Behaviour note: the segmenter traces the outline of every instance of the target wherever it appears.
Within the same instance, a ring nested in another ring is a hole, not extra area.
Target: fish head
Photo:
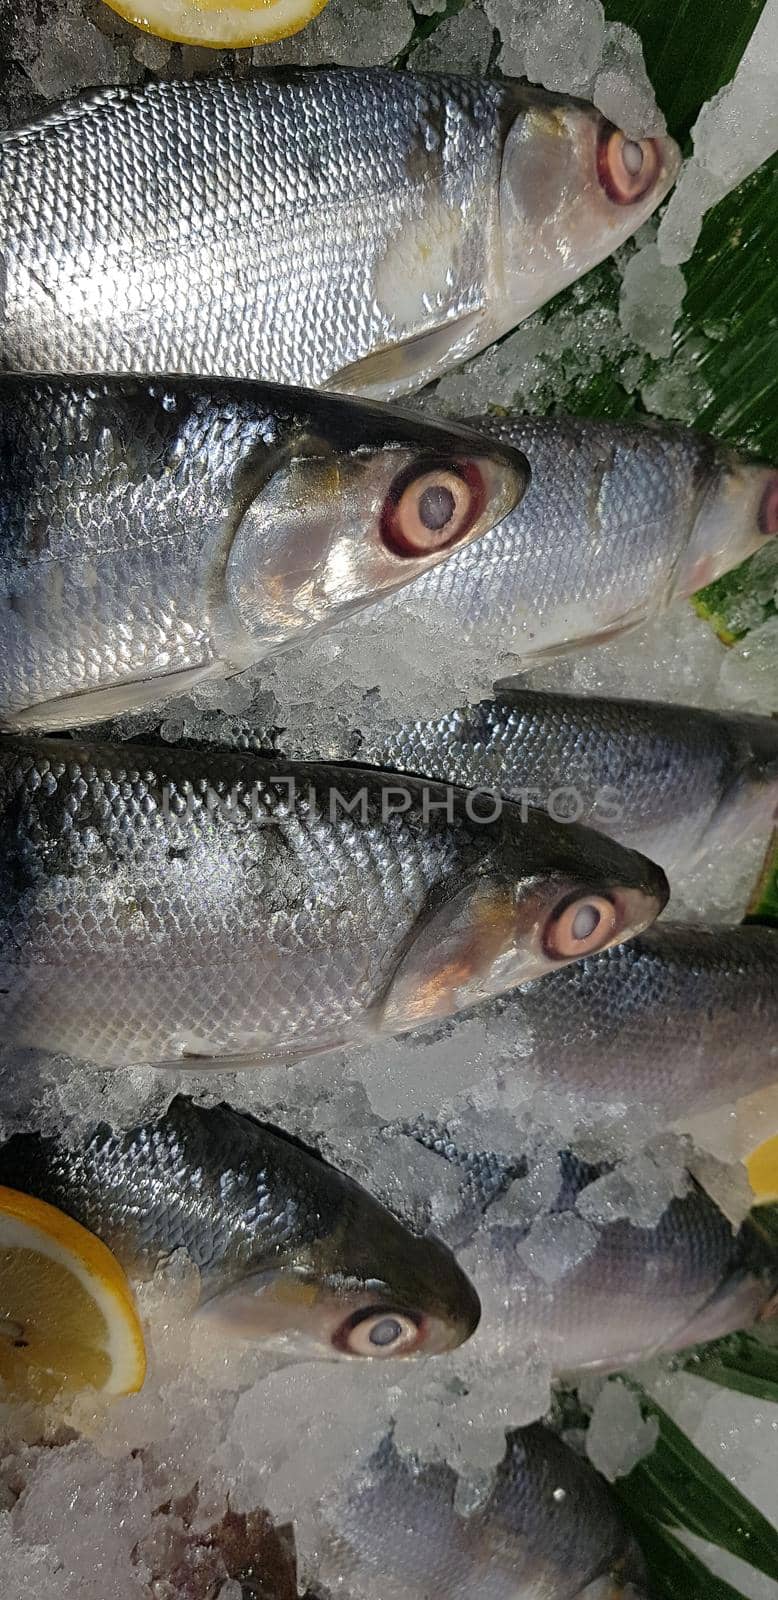
[[[289,1360],[354,1359],[403,1359],[440,1354],[455,1349],[474,1333],[482,1311],[477,1293],[450,1250],[440,1240],[416,1236],[367,1193],[339,1174],[340,1195],[332,1227],[320,1226],[316,1237],[294,1250],[278,1269],[249,1275],[205,1304],[200,1314],[229,1335],[260,1341]]]
[[[778,719],[755,715],[743,714],[734,719],[726,718],[731,731],[731,749],[726,776],[718,802],[707,822],[695,853],[709,856],[713,851],[733,846],[745,835],[767,833],[771,826],[778,825]]]
[[[591,105],[531,88],[519,92],[519,108],[505,140],[500,182],[500,218],[506,298],[525,315],[612,253],[642,225],[669,191],[679,171],[681,156],[675,141],[668,137],[633,138],[609,122]]]
[[[417,921],[377,1012],[376,1023],[381,1031],[399,1032],[460,1011],[634,936],[652,923],[666,904],[670,892],[663,870],[645,857],[585,827],[556,824],[546,815],[505,805],[500,819],[504,825],[498,847],[469,874],[464,873],[453,892],[433,901]]]
[[[235,533],[228,556],[225,577],[226,600],[230,615],[249,636],[255,659],[257,641],[269,650],[321,629],[409,583],[461,547],[479,538],[516,506],[529,482],[529,467],[522,453],[457,425],[447,426],[342,397],[320,396],[307,426],[301,426],[251,499]]]
[[[778,468],[743,458],[733,452],[717,450],[715,467],[703,492],[685,552],[677,573],[674,592],[677,596],[689,596],[727,572],[778,536]]]

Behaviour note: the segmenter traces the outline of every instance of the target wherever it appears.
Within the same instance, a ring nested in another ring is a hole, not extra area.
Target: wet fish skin
[[[778,720],[744,714],[729,714],[662,702],[570,695],[531,690],[505,682],[492,699],[459,708],[446,715],[349,734],[337,728],[316,755],[330,759],[351,759],[472,788],[494,788],[516,802],[541,806],[560,818],[572,817],[648,854],[668,870],[680,863],[688,864],[722,842],[733,845],[744,832],[778,819]],[[276,747],[297,758],[311,758],[313,752],[280,732],[255,734],[240,725],[239,742],[249,748]]]
[[[588,1462],[574,1454],[549,1428],[536,1424],[507,1434],[505,1452],[486,1502],[467,1517],[455,1509],[456,1474],[447,1465],[417,1465],[400,1456],[389,1439],[346,1484],[329,1516],[333,1532],[322,1540],[321,1579],[333,1591],[353,1599],[380,1586],[381,1600],[428,1600],[429,1595],[446,1595],[451,1600],[523,1600],[542,1595],[544,1600],[576,1600],[596,1578],[611,1574],[620,1583],[645,1581],[643,1561],[607,1487]]]
[[[602,146],[615,132],[592,106],[518,84],[370,69],[300,70],[93,90],[0,137],[0,255],[4,263],[0,364],[8,370],[168,371],[229,374],[318,387],[332,379],[341,387],[386,399],[407,391],[490,342],[623,243],[653,211],[673,183],[681,158],[672,139],[644,141],[647,190],[629,204],[613,198],[603,181]]]
[[[778,1283],[778,1258],[750,1218],[736,1232],[710,1197],[691,1178],[689,1192],[670,1201],[657,1225],[642,1228],[627,1220],[595,1221],[586,1216],[591,1238],[575,1263],[564,1268],[565,1226],[575,1217],[579,1229],[584,1213],[576,1208],[582,1192],[611,1168],[587,1163],[571,1150],[559,1152],[559,1190],[546,1215],[560,1218],[560,1274],[535,1272],[519,1251],[530,1231],[526,1222],[513,1224],[504,1213],[490,1220],[490,1208],[527,1169],[523,1152],[497,1154],[470,1150],[466,1136],[449,1125],[421,1118],[404,1131],[462,1169],[463,1217],[457,1220],[457,1249],[466,1243],[467,1229],[489,1228],[500,1290],[486,1307],[479,1337],[479,1357],[486,1359],[510,1347],[518,1352],[538,1342],[549,1356],[556,1375],[585,1370],[614,1371],[658,1353],[680,1350],[751,1326],[771,1308]],[[544,1250],[554,1248],[551,1233],[544,1240]]]
[[[667,1123],[727,1103],[778,1081],[778,930],[760,926],[708,927],[663,922],[621,947],[586,959],[569,969],[546,977],[497,1002],[508,1025],[515,1024],[522,1055],[521,1067],[545,1085],[625,1108],[657,1106]]]
[[[135,1281],[147,1278],[175,1252],[183,1250],[200,1271],[200,1314],[227,1333],[266,1342],[301,1359],[339,1359],[363,1353],[350,1345],[352,1328],[401,1315],[406,1322],[418,1318],[418,1336],[394,1355],[434,1354],[456,1347],[472,1333],[481,1314],[477,1295],[448,1248],[436,1239],[416,1237],[362,1188],[291,1138],[226,1105],[205,1109],[178,1095],[161,1118],[123,1133],[101,1124],[81,1148],[38,1134],[17,1134],[0,1148],[0,1183],[32,1194],[65,1211],[104,1241]],[[375,1356],[392,1352],[376,1346]]]
[[[362,769],[284,763],[208,751],[9,738],[0,741],[0,1020],[4,1041],[111,1064],[258,1061],[307,1054],[449,1014],[557,966],[571,947],[558,941],[577,901],[598,903],[596,938],[626,938],[657,916],[669,893],[662,869],[598,834],[505,806],[492,823],[472,818],[466,794]]]
[[[512,505],[527,481],[526,464],[517,452],[494,447],[466,429],[436,425],[373,405],[266,385],[230,381],[51,376],[0,378],[0,657],[3,662],[0,726],[72,727],[164,698],[199,681],[227,676],[291,642],[311,635],[451,553],[452,541],[434,551],[391,542],[386,518],[400,485],[407,492],[431,471],[452,471],[472,484],[472,507],[464,506],[457,537],[477,537]]]
[[[528,663],[555,656],[570,646],[606,640],[662,611],[674,599],[689,595],[738,564],[778,534],[778,468],[751,462],[706,436],[670,425],[617,424],[570,417],[544,418],[510,415],[470,419],[486,435],[520,446],[530,462],[531,484],[519,508],[495,527],[472,554],[457,552],[444,569],[414,582],[403,595],[365,613],[365,619],[397,626],[397,608],[451,634],[456,629],[462,643]]]

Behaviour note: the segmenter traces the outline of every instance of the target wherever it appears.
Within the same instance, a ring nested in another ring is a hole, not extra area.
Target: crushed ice
[[[549,1285],[590,1253],[598,1224],[624,1216],[649,1227],[684,1186],[688,1146],[658,1136],[655,1123],[575,1106],[522,1076],[522,1042],[475,1017],[419,1037],[251,1076],[101,1073],[74,1063],[19,1056],[4,1061],[3,1125],[66,1129],[76,1138],[105,1118],[123,1126],[160,1113],[179,1090],[256,1112],[312,1141],[412,1223],[463,1241],[459,1257],[481,1292],[485,1319],[473,1340],[449,1359],[415,1366],[328,1364],[270,1370],[255,1349],[214,1349],[188,1314],[197,1296],[193,1267],[176,1259],[139,1297],[149,1333],[150,1373],[142,1392],[103,1411],[82,1399],[69,1419],[1,1414],[0,1557],[4,1592],[37,1600],[176,1600],[208,1594],[240,1600],[241,1560],[269,1560],[279,1595],[294,1594],[293,1579],[252,1518],[259,1507],[296,1526],[299,1573],[315,1572],[319,1506],[357,1460],[366,1460],[392,1423],[398,1449],[451,1462],[461,1475],[457,1504],[464,1512],[480,1503],[502,1451],[503,1430],[541,1416],[549,1403],[550,1369],[543,1350],[499,1348],[487,1337],[511,1291],[489,1230],[475,1227],[458,1171],[401,1130],[419,1117],[451,1115],[463,1142],[498,1154],[489,1226],[524,1230],[518,1253]],[[565,300],[438,385],[421,403],[457,415],[499,406],[564,407],[586,381],[615,359],[651,410],[685,420],[701,405],[700,376],[677,362],[644,383],[642,352],[665,358],[684,291],[683,272],[706,210],[778,146],[778,6],[769,2],[735,78],[699,113],[693,151],[661,221],[604,268],[615,293],[604,297],[585,279]],[[430,632],[428,620],[395,614],[391,634],[370,620],[348,627],[262,671],[173,703],[164,735],[224,735],[235,716],[284,726],[325,750],[328,731],[435,712],[490,691],[498,663]],[[636,33],[606,20],[600,0],[483,0],[442,19],[443,0],[415,0],[415,10],[436,25],[410,56],[418,69],[483,71],[491,62],[554,89],[584,94],[636,137],[662,130]],[[684,603],[662,619],[600,649],[565,658],[531,675],[532,684],[778,712],[778,619],[771,617],[728,652]],[[230,54],[178,47],[137,32],[105,9],[57,0],[45,29],[23,8],[12,19],[4,116],[11,120],[86,83],[139,82],[144,72],[183,75],[232,65]],[[754,1404],[659,1367],[653,1385],[658,1399],[769,1516],[777,1516],[774,1462],[778,1408]],[[333,0],[303,33],[253,55],[257,63],[388,63],[407,49],[415,20],[407,0]],[[739,1117],[731,1107],[698,1121],[693,1167],[732,1216],[741,1215],[748,1198],[740,1158],[775,1116],[760,1103]],[[593,1413],[585,1447],[608,1477],[623,1475],[654,1442],[630,1389],[617,1380],[592,1385]],[[681,877],[674,887],[673,914],[727,920],[741,916],[759,865],[762,840]],[[561,1226],[547,1215],[558,1185],[558,1150],[573,1137],[596,1158],[619,1148],[622,1161],[586,1187]],[[763,599],[778,599],[778,572],[765,564]],[[741,1582],[719,1553],[717,1571]],[[520,1150],[526,1159],[519,1175],[509,1164]]]

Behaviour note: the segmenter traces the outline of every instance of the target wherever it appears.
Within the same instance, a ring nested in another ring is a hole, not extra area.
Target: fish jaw
[[[680,149],[669,136],[632,141],[589,105],[531,89],[520,106],[505,143],[500,182],[501,241],[503,256],[504,323],[501,332],[514,325],[616,250],[647,220],[674,184],[681,164]],[[640,169],[634,179],[627,170],[632,164]]]
[[[778,468],[750,462],[727,452],[725,462],[707,489],[692,527],[689,542],[677,573],[674,589],[676,596],[688,597],[732,569],[778,536]]]

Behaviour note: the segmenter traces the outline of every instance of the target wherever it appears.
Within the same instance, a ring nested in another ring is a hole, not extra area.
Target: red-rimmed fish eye
[[[605,896],[597,894],[571,896],[557,905],[547,921],[543,935],[543,948],[546,955],[555,960],[567,960],[593,953],[603,948],[612,940],[618,929],[618,912],[613,902]]]
[[[374,1307],[356,1313],[348,1318],[332,1339],[336,1349],[353,1356],[379,1358],[406,1356],[417,1353],[424,1340],[424,1320],[411,1313],[387,1307]]]
[[[620,205],[632,204],[641,199],[654,184],[661,168],[661,158],[657,142],[652,139],[631,139],[612,124],[603,121],[599,134],[597,149],[597,171],[599,182],[611,201]]]
[[[417,557],[436,553],[453,545],[469,533],[483,511],[486,501],[486,487],[480,470],[474,462],[456,462],[439,465],[428,464],[400,474],[391,487],[382,512],[381,532],[384,543],[394,554],[404,557]]]
[[[768,538],[778,536],[778,474],[775,474],[768,483],[764,491],[760,505],[757,522],[760,533]]]

